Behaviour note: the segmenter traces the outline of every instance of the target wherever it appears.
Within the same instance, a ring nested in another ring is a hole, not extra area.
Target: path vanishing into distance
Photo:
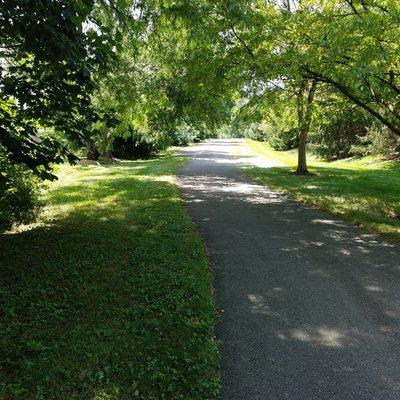
[[[331,400],[363,399],[400,400],[400,249],[326,213],[300,204],[248,180],[239,170],[238,164],[263,162],[258,158],[253,158],[242,140],[212,140],[180,151],[191,159],[178,173],[178,182],[193,218],[206,243],[213,272],[217,306],[222,312],[215,330],[221,348],[222,366],[222,400],[273,400],[278,399]]]

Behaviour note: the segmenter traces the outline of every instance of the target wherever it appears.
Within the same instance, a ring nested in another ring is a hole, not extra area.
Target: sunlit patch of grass
[[[211,296],[210,279],[205,250],[173,182],[175,173],[185,160],[167,154],[156,159],[107,165],[63,166],[58,170],[59,180],[50,184],[46,197],[47,205],[44,209],[40,221],[24,230],[16,230],[0,237],[0,349],[0,398],[17,399],[211,399],[218,391],[218,351],[211,332],[216,315]]]
[[[246,139],[246,143],[249,148],[257,154],[272,160],[277,161],[277,162],[287,166],[295,166],[295,159],[292,151],[286,152],[275,152],[270,145],[264,142],[260,142],[248,139]]]
[[[400,242],[400,163],[395,161],[389,162],[383,162],[374,158],[357,159],[326,162],[310,157],[309,168],[315,175],[307,176],[297,176],[292,173],[296,163],[297,154],[293,152],[277,152],[264,143],[247,140],[246,142],[252,151],[269,159],[275,160],[282,163],[282,167],[268,168],[245,167],[244,171],[252,178],[295,199],[327,210],[363,227],[369,231],[384,234],[395,241]]]

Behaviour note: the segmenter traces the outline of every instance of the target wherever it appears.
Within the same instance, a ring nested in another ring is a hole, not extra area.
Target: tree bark
[[[307,79],[303,79],[298,94],[298,133],[299,137],[298,154],[298,163],[296,171],[296,174],[301,175],[306,175],[309,173],[307,165],[307,155],[306,151],[308,134],[309,132],[311,123],[314,97],[317,85],[317,81],[313,79],[310,83]]]
[[[87,156],[86,156],[88,160],[93,160],[97,161],[99,157],[99,152],[93,144],[89,142],[86,142],[87,154]]]
[[[301,129],[299,133],[298,157],[298,163],[297,165],[296,174],[301,175],[305,175],[309,173],[307,165],[306,148],[308,133],[308,131]]]

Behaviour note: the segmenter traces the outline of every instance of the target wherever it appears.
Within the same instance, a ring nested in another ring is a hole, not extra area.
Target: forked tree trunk
[[[308,174],[306,150],[308,134],[310,129],[313,107],[313,102],[317,84],[315,80],[310,81],[304,79],[301,84],[298,94],[298,135],[299,140],[298,151],[298,162],[296,174],[300,175],[304,175]]]

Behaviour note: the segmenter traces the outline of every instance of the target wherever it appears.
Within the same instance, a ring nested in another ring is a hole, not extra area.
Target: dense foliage
[[[268,0],[204,0],[194,3],[183,0],[114,1],[64,0],[41,2],[8,0],[1,2],[0,141],[12,163],[23,164],[41,178],[51,178],[51,163],[74,158],[72,150],[85,145],[91,157],[119,155],[132,157],[147,156],[171,144],[184,144],[192,140],[206,137],[221,124],[240,135],[269,140],[275,148],[285,149],[299,146],[297,173],[307,173],[306,147],[310,136],[313,151],[329,159],[360,153],[360,149],[380,142],[373,135],[400,136],[399,94],[400,90],[400,6],[397,0]],[[398,145],[392,140],[393,150]]]
[[[49,165],[53,162],[61,162],[64,157],[74,158],[66,145],[54,135],[54,131],[73,141],[82,139],[86,132],[88,126],[95,116],[91,106],[90,96],[94,88],[94,83],[91,77],[95,69],[107,60],[112,44],[101,30],[90,28],[83,30],[83,21],[93,20],[89,17],[93,7],[93,2],[89,0],[75,1],[65,0],[45,2],[9,0],[1,2],[0,25],[1,63],[0,78],[0,143],[8,151],[10,159],[16,163],[23,163],[36,174],[44,178],[52,178]]]
[[[0,230],[33,218],[38,207],[41,180],[54,179],[53,166],[67,160],[74,162],[79,154],[95,160],[100,157],[147,158],[172,145],[183,145],[217,135],[247,137],[267,142],[278,151],[298,148],[298,160],[287,164],[299,174],[308,174],[306,149],[328,160],[373,154],[397,157],[400,149],[400,1],[391,0],[0,0]],[[6,398],[70,398],[211,399],[218,391],[216,347],[210,332],[215,316],[210,297],[204,249],[178,199],[176,189],[166,182],[182,161],[168,157],[156,160],[74,170],[68,183],[49,194],[54,213],[39,229],[8,236],[0,254],[5,267],[1,298],[4,315],[0,330],[0,341],[6,351],[0,355],[1,372],[0,395]],[[338,169],[321,163],[307,186],[285,169],[248,172],[272,187],[286,190],[297,198],[347,215],[350,220],[390,234],[398,219],[398,188],[392,189],[396,166],[370,174],[344,164]],[[53,252],[42,252],[50,244]],[[357,195],[351,187],[357,181]]]
[[[239,96],[246,99],[244,107],[263,108],[267,111],[263,117],[271,124],[271,114],[282,114],[282,109],[292,109],[289,113],[294,118],[299,144],[299,156],[298,173],[307,173],[305,149],[309,133],[319,122],[316,117],[318,107],[324,107],[327,98],[339,104],[346,102],[362,111],[368,117],[378,121],[395,134],[400,135],[398,95],[400,91],[400,73],[399,68],[400,4],[395,0],[360,0],[340,1],[326,0],[322,1],[312,0],[267,1],[255,0],[206,2],[190,10],[196,15],[188,17],[187,12],[182,12],[183,21],[189,19],[191,24],[190,30],[195,39],[200,29],[207,32],[208,37],[218,37],[226,43],[222,51],[220,46],[212,54],[213,63],[218,63],[223,72],[221,76]],[[287,132],[292,130],[292,126],[287,126],[277,132]],[[343,121],[344,130],[350,129]]]
[[[91,158],[114,154],[134,158],[150,155],[179,140],[175,130],[186,121],[189,125],[201,120],[201,125],[218,119],[220,103],[216,101],[216,106],[207,119],[205,109],[212,111],[211,102],[204,102],[204,88],[200,87],[195,103],[189,96],[195,86],[183,79],[181,71],[186,65],[164,61],[170,59],[176,61],[184,56],[189,44],[180,30],[166,24],[172,17],[167,11],[165,19],[160,18],[158,4],[120,1],[104,2],[61,0],[46,2],[8,0],[0,3],[0,55],[1,59],[0,78],[0,143],[7,155],[7,169],[29,170],[42,179],[53,179],[52,166],[67,159],[71,162],[76,161],[75,151],[85,145]],[[11,180],[7,182],[8,194],[3,191],[2,196],[9,196]],[[160,36],[165,36],[165,43],[160,44]],[[164,53],[168,47],[171,54]],[[191,107],[190,113],[185,107]]]
[[[5,151],[0,146],[0,231],[11,227],[13,223],[22,223],[32,220],[39,205],[40,183],[38,178],[28,169],[24,165],[11,163]]]
[[[193,6],[183,0],[176,2],[163,1],[99,3],[58,1],[50,5],[14,1],[3,3],[1,39],[5,64],[2,75],[2,91],[7,98],[18,99],[17,109],[26,113],[24,121],[39,121],[42,127],[49,127],[76,137],[90,125],[89,113],[103,122],[91,128],[97,135],[114,129],[124,134],[129,124],[145,133],[151,131],[171,132],[185,120],[197,125],[223,112],[216,98],[232,96],[235,92],[258,104],[267,104],[275,110],[284,108],[273,98],[276,93],[283,104],[294,106],[300,112],[309,91],[317,89],[307,84],[310,80],[333,89],[337,96],[342,96],[371,114],[395,133],[399,131],[397,117],[398,72],[397,68],[399,24],[399,5],[394,0],[366,1],[302,1],[290,0],[286,2],[241,1],[201,2]],[[283,92],[298,100],[290,102]],[[93,92],[94,81],[98,84],[98,90]]]

